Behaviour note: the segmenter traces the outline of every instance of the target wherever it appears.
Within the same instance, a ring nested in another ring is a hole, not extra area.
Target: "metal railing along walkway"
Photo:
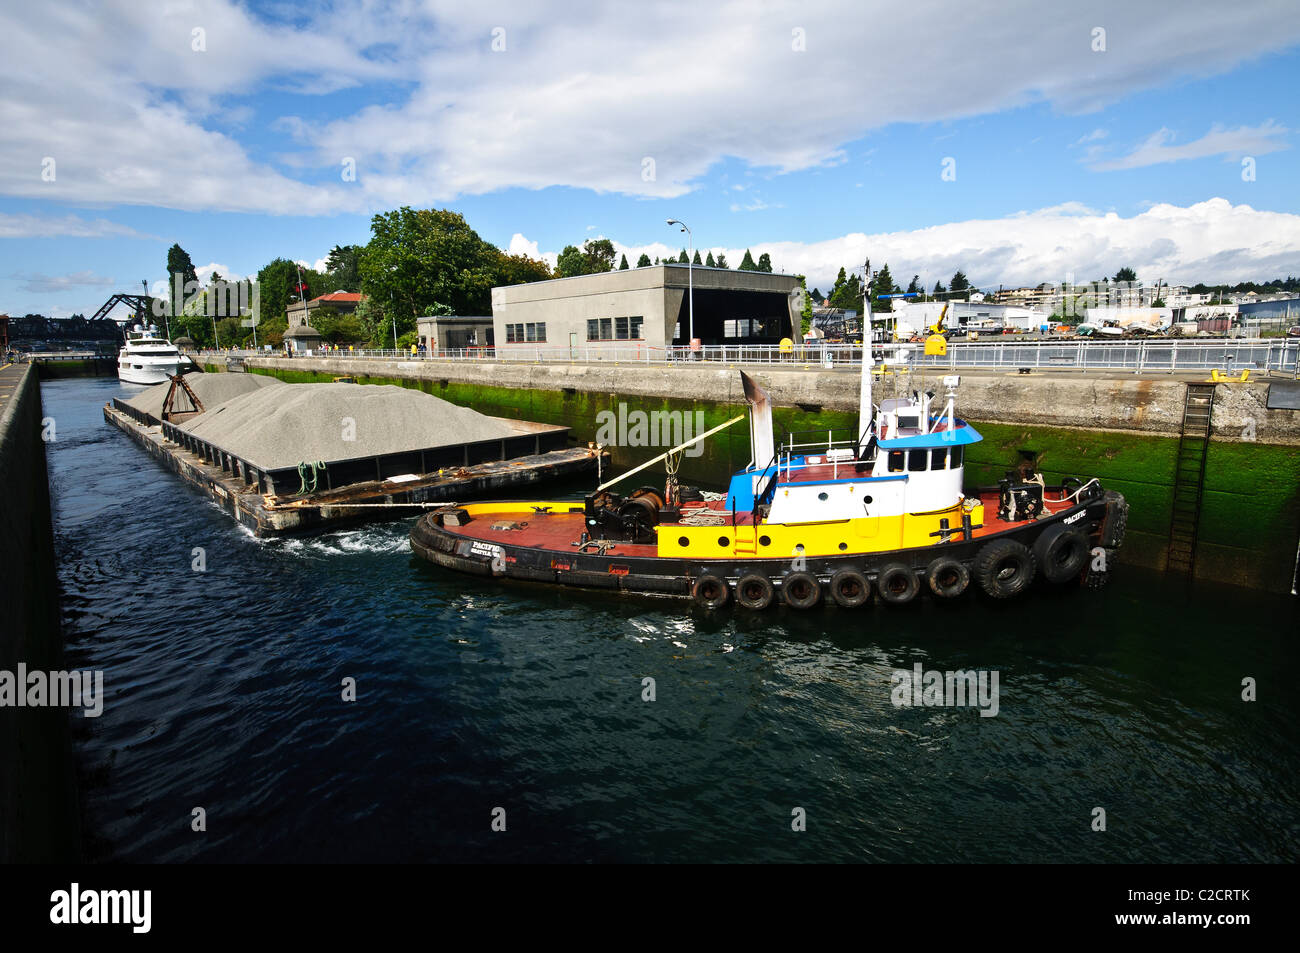
[[[936,370],[1021,368],[1144,373],[1208,371],[1217,367],[1233,374],[1241,371],[1297,373],[1300,339],[1159,339],[1139,340],[949,342],[945,354],[926,354],[923,343],[877,344],[873,346],[876,363]],[[306,356],[359,360],[484,362],[664,364],[697,363],[845,366],[860,366],[863,350],[860,345],[827,344],[783,349],[775,345],[704,346],[698,349],[637,344],[580,345],[510,344],[501,346],[443,350],[413,354],[408,350],[317,350]],[[281,351],[226,350],[201,352],[202,356],[217,359],[229,357],[284,357]]]

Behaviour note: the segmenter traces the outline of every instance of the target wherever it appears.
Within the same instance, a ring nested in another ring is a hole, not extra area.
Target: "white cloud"
[[[963,221],[914,230],[869,235],[853,233],[817,242],[757,242],[748,246],[755,260],[766,251],[779,272],[806,274],[809,287],[828,291],[840,267],[860,270],[866,257],[878,268],[887,263],[896,282],[904,288],[916,273],[929,289],[961,269],[977,287],[1034,285],[1046,281],[1088,281],[1112,275],[1122,266],[1133,267],[1142,280],[1180,283],[1258,281],[1297,273],[1300,256],[1300,214],[1263,211],[1215,198],[1186,207],[1159,204],[1131,217],[1093,210],[1079,203],[1068,203],[997,219]],[[676,257],[679,250],[660,243],[642,246],[615,244],[633,263],[643,251],[653,258]],[[711,249],[724,252],[733,268],[742,260],[745,247]]]
[[[1271,120],[1254,127],[1244,126],[1229,130],[1217,125],[1199,139],[1180,145],[1172,145],[1175,135],[1171,129],[1163,127],[1151,135],[1132,152],[1118,159],[1105,161],[1093,161],[1090,167],[1096,171],[1110,171],[1142,167],[1156,164],[1221,155],[1228,159],[1238,159],[1246,155],[1260,155],[1290,148],[1282,138],[1290,131]],[[1095,153],[1087,158],[1096,158]]]
[[[205,285],[209,282],[214,274],[218,275],[225,281],[240,281],[244,276],[236,273],[225,264],[211,262],[205,265],[196,267],[195,271],[199,281]]]
[[[23,282],[19,290],[31,293],[59,293],[82,287],[113,287],[116,279],[98,275],[88,269],[75,273],[56,276],[49,276],[37,273],[29,274],[16,273],[10,278]]]
[[[1034,0],[987,0],[959,5],[927,0],[898,5],[775,0],[758,8],[735,2],[642,4],[631,22],[621,6],[573,0],[563,14],[522,0],[482,6],[439,0],[390,6],[347,0],[269,20],[230,0],[179,0],[162,6],[112,0],[89,5],[31,4],[0,9],[0,79],[6,90],[0,105],[0,194],[65,201],[316,215],[429,203],[511,187],[569,186],[645,196],[682,196],[708,168],[727,158],[780,173],[844,162],[843,144],[890,123],[951,121],[1044,101],[1065,111],[1084,111],[1180,77],[1212,75],[1300,40],[1290,0],[1225,5],[1215,0],[1186,0],[1172,18],[1165,4],[1130,2],[1104,12],[1111,43],[1104,55],[1089,48],[1096,10],[1061,10]],[[320,94],[372,83],[371,104],[334,120],[264,114],[289,93]],[[894,36],[925,36],[925,48],[879,42],[882,21]],[[792,24],[805,30],[807,53],[791,50]],[[57,178],[47,183],[39,174],[46,155],[57,160]],[[344,181],[338,172],[347,157],[356,160],[357,181]],[[972,68],[971,50],[985,63],[1015,63],[1015,69]],[[505,27],[506,50],[492,52],[492,30]],[[205,29],[206,53],[193,50],[193,29]],[[247,109],[250,92],[262,110],[256,122]],[[264,142],[275,118],[282,142]]]
[[[1073,145],[1077,146],[1083,144],[1094,142],[1106,138],[1109,134],[1107,130],[1100,128],[1096,128],[1078,139]]]
[[[102,218],[89,220],[73,215],[53,216],[26,214],[14,214],[0,213],[0,238],[51,238],[58,237],[91,238],[121,237],[146,239],[155,237],[141,233],[130,227],[114,223]]]

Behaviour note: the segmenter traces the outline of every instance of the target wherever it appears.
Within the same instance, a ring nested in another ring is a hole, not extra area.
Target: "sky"
[[[929,288],[961,269],[977,287],[1095,280],[1129,266],[1145,281],[1231,283],[1300,274],[1300,164],[1297,159],[1300,22],[1293,0],[1043,3],[1039,0],[866,2],[636,3],[345,0],[316,4],[214,0],[66,0],[0,7],[0,313],[92,314],[111,294],[164,281],[167,248],[179,242],[206,276],[243,277],[279,256],[318,266],[334,245],[367,242],[371,216],[402,205],[460,211],[486,241],[550,260],[565,246],[604,236],[629,257],[675,255],[688,239],[665,219],[686,221],[694,246],[738,264],[746,248],[827,292],[839,269],[887,264],[900,285],[916,274]]]

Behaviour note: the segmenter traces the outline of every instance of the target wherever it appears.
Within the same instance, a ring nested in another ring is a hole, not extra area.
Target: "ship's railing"
[[[1119,341],[1084,338],[1066,341],[956,341],[948,343],[944,354],[926,354],[923,343],[874,343],[874,361],[885,368],[959,371],[966,368],[1021,368],[1150,373],[1211,370],[1296,373],[1300,351],[1300,339],[1268,338],[1155,338]],[[305,356],[352,360],[551,363],[689,364],[696,363],[787,366],[792,368],[860,366],[864,352],[862,345],[838,344],[800,345],[792,348],[769,345],[654,346],[642,342],[623,345],[574,345],[516,344],[412,353],[407,349],[314,350]],[[203,356],[284,357],[284,353],[240,349],[200,352]]]

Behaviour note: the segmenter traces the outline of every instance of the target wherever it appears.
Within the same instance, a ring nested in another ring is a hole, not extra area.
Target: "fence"
[[[1300,339],[1160,339],[1131,341],[1103,341],[949,342],[944,355],[926,355],[922,343],[873,344],[874,361],[888,365],[935,369],[1018,368],[1145,372],[1207,371],[1218,367],[1231,373],[1247,370],[1296,374]],[[596,346],[515,345],[443,350],[430,354],[413,354],[404,350],[323,351],[313,355],[354,360],[561,363],[700,363],[844,366],[860,366],[864,349],[859,345],[826,344],[785,349],[771,345],[704,346],[696,349],[639,344]],[[230,357],[281,356],[278,352],[234,351],[200,352],[211,360]]]

